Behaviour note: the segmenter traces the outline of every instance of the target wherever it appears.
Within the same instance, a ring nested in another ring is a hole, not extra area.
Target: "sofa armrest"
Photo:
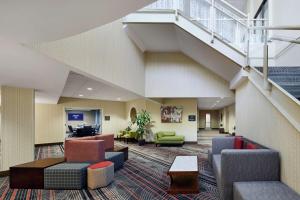
[[[280,178],[280,164],[279,153],[275,151],[266,149],[248,150],[227,150],[229,149],[221,151],[221,180],[222,196],[226,199],[232,199],[233,191],[233,183],[236,182],[261,181],[278,181]]]
[[[105,151],[112,150],[114,147],[114,134],[102,134],[100,135],[99,135],[95,137],[97,141],[98,140],[104,140],[105,147]]]
[[[212,139],[212,152],[210,152],[214,155],[215,154],[221,154],[221,151],[224,149],[233,149],[234,147],[234,137],[216,137]]]

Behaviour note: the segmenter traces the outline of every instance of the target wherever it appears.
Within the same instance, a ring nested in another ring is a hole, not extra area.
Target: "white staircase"
[[[225,79],[229,82],[239,70],[246,65],[247,35],[247,26],[246,22],[247,16],[223,1],[219,0],[212,1],[210,0],[160,0],[145,8],[129,15],[124,18],[123,23],[125,24],[124,28],[129,36],[142,51],[180,51]]]

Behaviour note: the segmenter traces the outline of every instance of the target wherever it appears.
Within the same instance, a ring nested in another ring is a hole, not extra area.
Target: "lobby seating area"
[[[241,137],[224,137],[220,138],[213,138],[212,143],[212,148],[209,152],[208,157],[210,164],[213,168],[221,198],[225,200],[237,200],[258,199],[262,200],[277,199],[284,199],[289,200],[300,199],[300,196],[280,181],[280,159],[279,152],[267,148],[248,139]]]
[[[43,0],[39,1],[0,1],[0,196],[1,200],[300,200],[300,55],[300,0],[157,0],[63,1]]]
[[[66,139],[64,145],[65,152],[64,153],[64,158],[51,160],[53,158],[48,158],[17,166],[11,167],[10,186],[12,188],[25,189],[33,189],[37,188],[46,189],[58,189],[62,190],[71,189],[84,189],[87,187],[95,189],[101,187],[105,187],[113,181],[114,171],[122,169],[125,161],[124,148],[115,149],[119,152],[114,151],[114,134],[102,134],[102,135],[90,137],[83,137],[79,139]],[[29,179],[35,180],[39,180],[38,185],[33,185],[28,182]],[[33,173],[33,168],[36,168],[40,165],[38,173]],[[42,179],[38,178],[42,175]]]

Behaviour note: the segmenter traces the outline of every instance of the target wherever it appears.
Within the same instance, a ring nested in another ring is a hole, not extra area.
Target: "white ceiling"
[[[84,98],[85,99],[95,99],[115,101],[127,101],[137,99],[142,97],[124,89],[118,88],[114,86],[109,85],[105,83],[97,81],[82,75],[78,74],[74,72],[70,72],[69,77],[68,75],[67,81],[62,94],[63,97]],[[92,90],[88,90],[87,88],[92,88]],[[84,96],[79,96],[79,95],[83,95]]]
[[[231,105],[235,102],[235,98],[233,97],[209,97],[205,98],[198,98],[198,109],[203,110],[218,110],[227,106]]]
[[[44,41],[50,41],[59,39],[74,35],[116,20],[155,1],[153,0],[59,0],[61,1],[53,0],[0,0],[0,36],[12,39],[15,39],[21,42]]]
[[[61,63],[55,61],[27,47],[10,40],[4,39],[0,37],[0,42],[1,46],[0,51],[0,85],[4,85],[16,87],[28,88],[32,88],[36,89],[36,102],[41,103],[57,103],[62,91],[66,81],[69,71],[67,67]]]
[[[139,41],[138,46],[142,46],[141,50],[152,52],[176,52],[180,51],[182,52],[224,79],[230,81],[240,69],[241,67],[227,57],[193,36],[176,25],[172,24],[152,24],[148,23],[144,24],[133,23],[135,24],[127,24],[125,29],[129,29],[128,33],[135,33],[128,36],[133,37],[139,37],[137,38],[131,38],[135,41]]]
[[[89,0],[85,1],[81,0],[62,0],[58,1],[52,0],[0,0],[0,85],[4,85],[25,88],[34,88],[36,91],[36,103],[57,103],[65,85],[69,72],[69,68],[63,64],[47,57],[25,46],[24,44],[37,41],[49,41],[63,38],[80,33],[113,21],[122,17],[153,2],[155,0]]]

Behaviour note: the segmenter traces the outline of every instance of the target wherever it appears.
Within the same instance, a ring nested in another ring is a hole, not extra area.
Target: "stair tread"
[[[293,96],[297,98],[299,101],[300,97],[300,67],[289,67],[282,66],[278,67],[269,67],[269,78],[276,83]],[[264,68],[260,67],[256,67],[258,70],[262,72]]]

